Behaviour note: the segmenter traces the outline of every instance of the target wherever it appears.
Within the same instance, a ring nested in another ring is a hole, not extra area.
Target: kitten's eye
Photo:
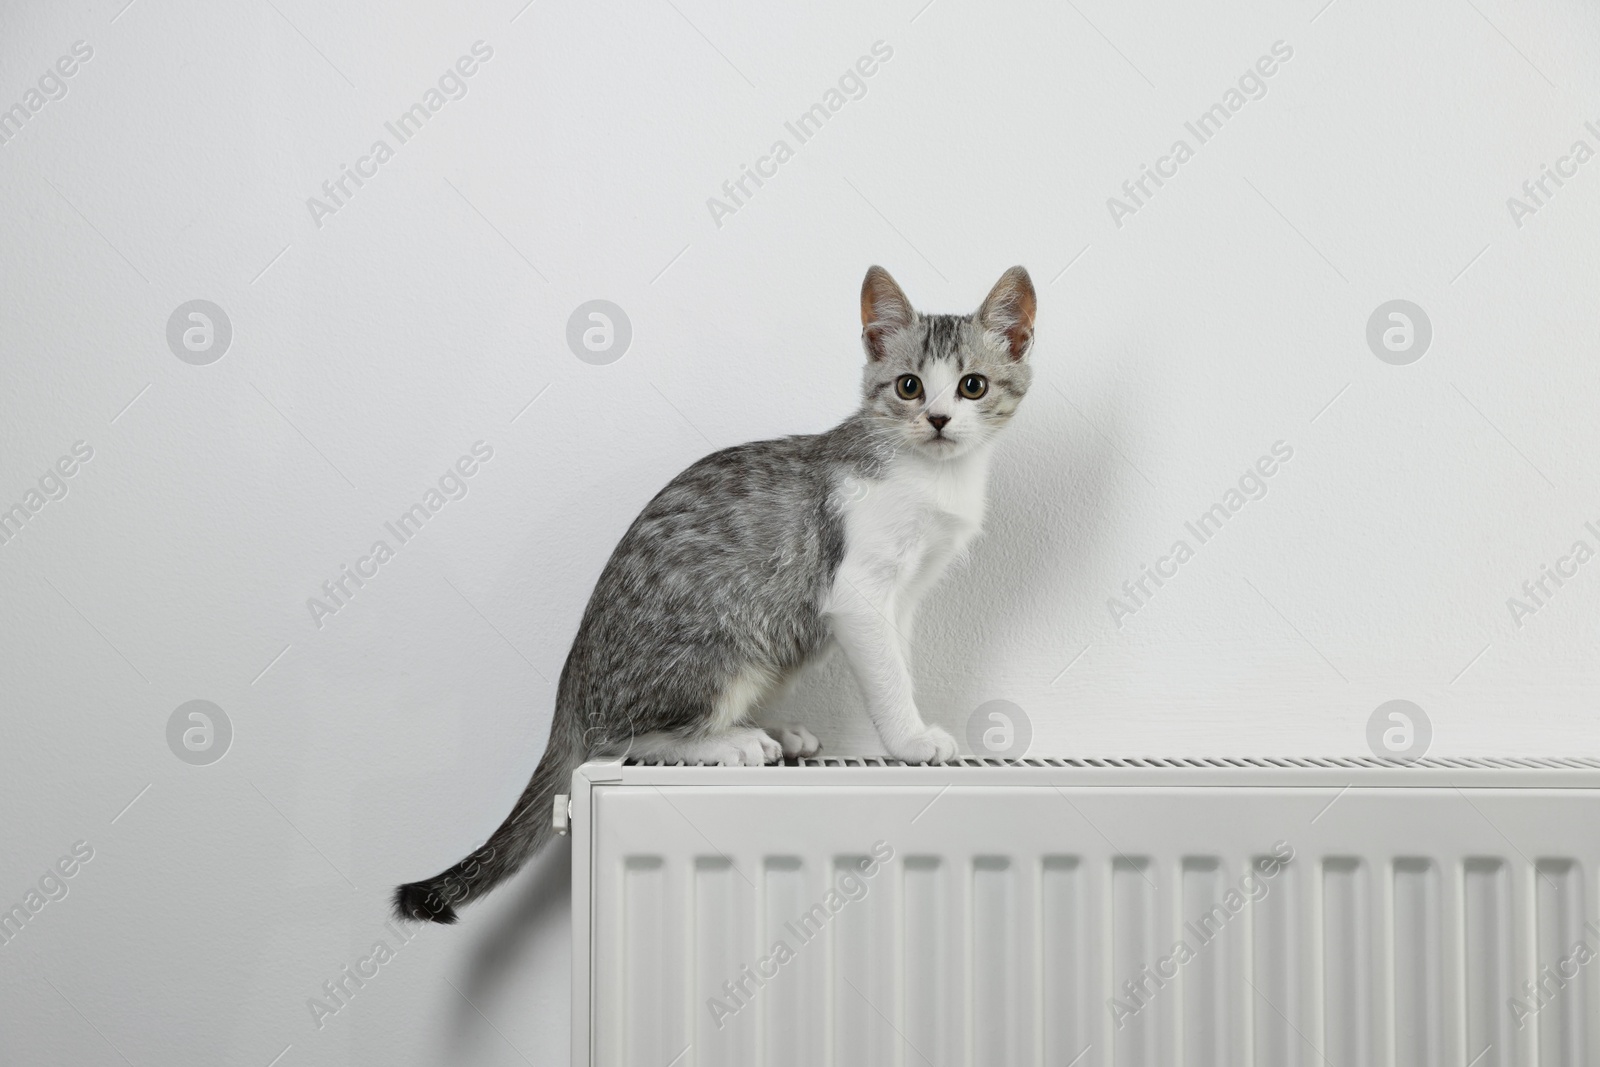
[[[903,400],[915,400],[923,394],[923,385],[919,378],[913,375],[903,375],[896,380],[895,387],[897,395]]]
[[[979,399],[987,392],[988,382],[984,375],[970,374],[961,379],[958,388],[959,396],[971,400]]]

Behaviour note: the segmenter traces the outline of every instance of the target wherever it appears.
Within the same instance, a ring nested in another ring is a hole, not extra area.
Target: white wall
[[[1010,699],[1032,718],[1035,754],[1363,753],[1372,710],[1401,697],[1426,709],[1437,753],[1596,753],[1596,562],[1517,626],[1506,600],[1600,521],[1594,315],[1600,161],[1590,161],[1519,227],[1506,200],[1579,139],[1600,150],[1600,9],[1584,3],[1235,3],[1223,12],[1177,3],[794,5],[543,0],[385,5],[116,0],[8,6],[0,34],[0,107],[18,100],[78,40],[94,54],[0,151],[0,500],[8,507],[79,440],[94,454],[0,553],[1,905],[13,904],[78,840],[95,853],[0,953],[0,1046],[15,1063],[301,1065],[561,1063],[567,1045],[566,855],[559,849],[452,929],[426,928],[318,1030],[306,1000],[382,937],[388,887],[450,864],[499,822],[537,760],[562,659],[594,578],[629,519],[670,475],[715,446],[831,425],[855,403],[861,272],[881,261],[928,310],[970,310],[1005,266],[1026,263],[1040,288],[1038,381],[1000,451],[989,534],[929,606],[916,666],[923,710],[959,734],[980,702]],[[494,457],[338,614],[314,624],[305,602],[480,439]],[[1116,625],[1106,602],[1280,439],[1294,457],[1148,604]],[[833,753],[873,750],[848,681],[833,670],[794,697]],[[1420,362],[1390,366],[1368,350],[1368,316],[1397,297],[1425,308],[1435,337]],[[568,315],[597,297],[624,307],[634,336],[623,359],[594,367],[567,349]],[[168,750],[168,718],[195,698],[221,706],[235,732],[224,760],[193,767]],[[168,349],[168,316],[196,297],[224,308],[234,339],[219,362],[191,366]],[[408,144],[384,129],[480,39],[494,54]],[[808,144],[784,129],[879,40],[894,54]],[[1294,54],[1208,144],[1184,129],[1279,40]],[[305,201],[382,136],[396,154],[319,227]],[[705,201],[781,137],[795,156],[719,227]],[[1119,227],[1106,201],[1181,136],[1195,156]]]

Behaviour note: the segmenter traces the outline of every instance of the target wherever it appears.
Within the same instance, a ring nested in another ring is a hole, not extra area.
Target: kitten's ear
[[[1036,294],[1028,272],[1020,265],[1011,268],[1004,273],[985,299],[977,314],[978,321],[985,330],[1004,335],[1007,339],[1011,359],[1019,361],[1024,359],[1031,348],[1036,307]]]
[[[868,268],[861,291],[861,314],[863,329],[863,345],[870,360],[881,360],[885,354],[885,340],[891,334],[911,324],[914,312],[908,298],[886,270],[880,266],[875,265]]]

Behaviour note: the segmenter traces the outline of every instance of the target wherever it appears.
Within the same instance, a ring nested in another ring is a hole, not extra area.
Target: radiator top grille
[[[1033,768],[1200,769],[1250,768],[1280,770],[1300,768],[1381,770],[1386,769],[1434,769],[1454,771],[1487,770],[1600,770],[1600,758],[1580,757],[1426,757],[1410,760],[1372,757],[1135,757],[1109,758],[1029,757],[1008,759],[960,756],[941,766],[951,768],[1029,767]],[[785,761],[785,766],[802,768],[901,767],[921,766],[883,757],[816,757]],[[624,761],[625,766],[659,767],[670,766],[700,766],[704,764],[631,758]]]

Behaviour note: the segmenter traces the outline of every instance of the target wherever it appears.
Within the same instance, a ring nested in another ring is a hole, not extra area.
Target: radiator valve
[[[558,835],[565,835],[569,832],[570,824],[570,800],[568,795],[559,794],[554,797],[553,812],[553,828]]]

